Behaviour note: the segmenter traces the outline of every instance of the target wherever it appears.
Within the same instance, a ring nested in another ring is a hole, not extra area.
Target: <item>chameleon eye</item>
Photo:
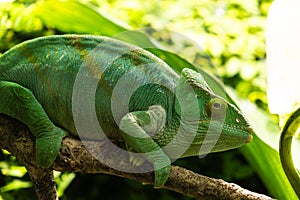
[[[226,113],[227,108],[227,104],[223,99],[219,98],[213,98],[209,101],[208,106],[208,112],[209,116],[215,119],[218,119],[224,117]]]

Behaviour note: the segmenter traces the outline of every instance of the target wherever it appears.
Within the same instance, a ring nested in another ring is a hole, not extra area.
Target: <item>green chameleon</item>
[[[113,39],[105,37],[81,35],[64,35],[43,37],[24,42],[12,48],[0,57],[0,112],[15,118],[27,125],[32,133],[36,138],[36,160],[42,167],[47,168],[52,165],[59,152],[63,137],[69,134],[88,139],[104,139],[95,133],[91,133],[89,127],[94,125],[90,119],[89,114],[95,113],[99,125],[107,138],[124,141],[130,152],[140,153],[148,161],[153,164],[155,187],[162,187],[168,179],[172,160],[189,156],[194,156],[236,148],[251,141],[253,131],[245,118],[239,110],[223,98],[214,94],[200,74],[190,69],[183,69],[180,76],[176,73],[165,63],[147,51],[132,45]]]

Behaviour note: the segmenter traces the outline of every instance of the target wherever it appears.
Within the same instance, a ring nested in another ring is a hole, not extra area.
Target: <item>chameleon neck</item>
[[[198,129],[198,122],[189,122],[185,120],[177,113],[173,112],[172,118],[170,122],[168,122],[164,129],[160,133],[156,134],[154,140],[162,147],[164,151],[170,158],[174,159],[192,156],[198,156],[200,151],[201,146],[206,134],[206,131]],[[203,134],[199,134],[199,132],[203,132]],[[205,154],[208,152],[201,152]]]

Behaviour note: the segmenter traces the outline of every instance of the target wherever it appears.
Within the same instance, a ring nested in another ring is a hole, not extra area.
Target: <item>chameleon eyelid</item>
[[[226,102],[222,99],[217,97],[213,97],[215,98],[210,99],[208,103],[207,112],[209,117],[210,115],[210,118],[213,113],[214,117],[218,118],[219,117],[224,117],[224,112],[226,112],[227,106]]]

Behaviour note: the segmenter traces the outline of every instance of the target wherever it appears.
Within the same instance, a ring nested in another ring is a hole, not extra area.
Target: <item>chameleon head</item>
[[[253,130],[244,116],[235,106],[229,103],[223,98],[213,93],[202,76],[198,73],[190,69],[184,69],[182,73],[176,88],[176,96],[175,111],[180,117],[180,123],[181,129],[179,128],[180,134],[190,134],[194,135],[194,138],[186,151],[181,157],[192,156],[227,150],[239,147],[240,146],[251,141]]]

